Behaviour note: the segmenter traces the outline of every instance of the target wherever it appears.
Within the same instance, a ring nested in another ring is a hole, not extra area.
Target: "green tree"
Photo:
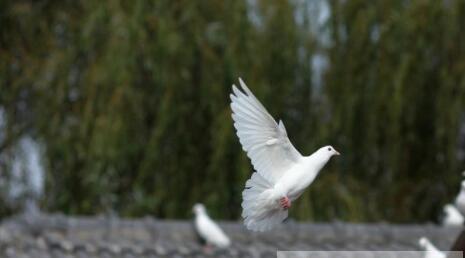
[[[216,218],[237,219],[240,215],[241,192],[252,168],[235,135],[229,105],[230,86],[242,77],[275,118],[284,119],[291,140],[306,156],[322,145],[330,144],[343,153],[328,166],[292,210],[291,215],[300,219],[330,220],[335,218],[354,221],[368,220],[415,221],[434,219],[442,205],[453,197],[458,189],[464,157],[463,117],[465,85],[464,73],[465,59],[461,29],[465,23],[465,4],[461,1],[320,1],[207,1],[162,0],[58,2],[44,1],[4,1],[0,3],[0,109],[4,117],[0,129],[0,178],[7,183],[11,176],[18,143],[25,136],[34,138],[44,149],[43,162],[46,172],[46,188],[41,204],[47,211],[61,211],[71,214],[94,214],[114,210],[125,216],[151,215],[170,218],[187,218],[194,202],[204,202]],[[16,209],[6,200],[0,200],[2,214]],[[326,8],[330,14],[327,23],[322,23],[317,14]],[[9,195],[6,183],[1,197]]]

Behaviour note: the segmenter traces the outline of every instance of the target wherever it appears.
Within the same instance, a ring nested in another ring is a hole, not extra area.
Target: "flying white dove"
[[[230,240],[217,224],[209,217],[203,204],[195,204],[193,208],[195,215],[195,219],[194,224],[196,230],[202,239],[203,238],[206,242],[208,246],[210,244],[221,248],[227,248],[230,244]]]
[[[463,214],[465,214],[465,181],[464,179],[461,183],[461,187],[460,191],[455,200],[455,204],[458,210]]]
[[[442,221],[442,224],[445,226],[459,226],[463,225],[465,219],[464,218],[460,212],[458,211],[456,207],[451,204],[446,204],[443,209],[444,213],[444,217]]]
[[[284,124],[280,120],[278,124],[247,87],[243,81],[239,78],[242,91],[233,84],[233,94],[230,95],[231,99],[232,116],[239,140],[251,161],[256,172],[252,174],[251,178],[246,182],[245,189],[242,194],[243,198],[242,206],[243,210],[242,215],[247,228],[254,231],[266,231],[281,223],[288,215],[288,210],[292,204],[313,181],[319,172],[333,155],[340,155],[332,146],[324,146],[309,156],[303,156],[297,151],[288,138]]]
[[[420,246],[425,252],[424,258],[446,258],[446,254],[443,252],[437,249],[426,237],[422,237],[421,239],[420,237],[419,244]]]

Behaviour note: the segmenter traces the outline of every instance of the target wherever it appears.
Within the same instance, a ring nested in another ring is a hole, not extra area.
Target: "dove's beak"
[[[339,152],[335,150],[335,155],[341,155]]]

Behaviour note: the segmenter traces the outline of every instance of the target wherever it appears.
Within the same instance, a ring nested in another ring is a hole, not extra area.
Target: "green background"
[[[292,209],[290,216],[302,220],[326,221],[331,220],[413,222],[436,220],[443,204],[451,201],[458,191],[464,162],[465,129],[465,1],[456,0],[444,1],[432,0],[268,1],[218,0],[42,1],[0,1],[0,105],[4,113],[4,123],[1,127],[0,148],[1,191],[0,213],[5,215],[20,209],[18,200],[8,200],[8,180],[12,178],[14,157],[24,155],[15,148],[22,137],[29,136],[41,145],[46,187],[38,202],[43,210],[71,214],[97,214],[114,211],[123,216],[155,216],[163,218],[189,218],[193,203],[203,202],[215,218],[236,219],[240,217],[241,192],[252,168],[235,135],[229,105],[231,86],[241,76],[274,117],[284,120],[290,138],[298,150],[307,155],[323,145],[332,144],[343,155],[332,160]]]

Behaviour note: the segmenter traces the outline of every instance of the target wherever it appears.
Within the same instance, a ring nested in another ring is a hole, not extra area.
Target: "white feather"
[[[229,246],[231,241],[219,226],[210,218],[206,212],[205,207],[201,204],[194,205],[195,220],[194,222],[195,228],[199,235],[201,237],[209,244],[211,244],[221,248],[225,248]]]
[[[289,139],[283,121],[277,123],[260,102],[256,98],[241,79],[239,79],[242,91],[233,84],[233,94],[230,95],[231,101],[232,116],[237,134],[244,150],[251,160],[253,166],[256,171],[246,183],[246,188],[243,192],[242,214],[246,228],[257,231],[266,231],[281,223],[288,215],[288,211],[282,208],[279,201],[282,197],[288,197],[292,202],[301,195],[305,188],[309,186],[332,155],[340,154],[330,146],[323,147],[309,157],[303,157],[293,146]]]
[[[275,183],[283,174],[287,170],[297,163],[303,157],[294,147],[288,138],[284,125],[281,121],[279,126],[273,118],[256,98],[241,79],[239,79],[241,86],[245,93],[242,92],[233,84],[233,94],[231,94],[231,106],[233,114],[234,125],[237,131],[237,134],[244,149],[247,153],[256,171],[269,181]]]
[[[420,237],[419,243],[420,247],[425,251],[424,258],[446,258],[446,253],[443,252],[437,249],[426,237],[422,237],[421,239]]]
[[[455,204],[458,210],[463,214],[465,214],[465,181],[464,179],[461,183],[461,187],[460,191],[455,200]]]

